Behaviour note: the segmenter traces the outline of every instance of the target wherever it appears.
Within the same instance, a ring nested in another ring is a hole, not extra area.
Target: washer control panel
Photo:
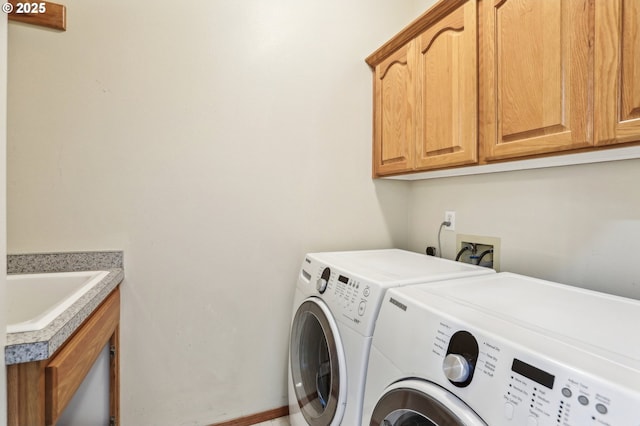
[[[506,420],[522,419],[526,417],[527,425],[548,425],[577,426],[590,424],[605,425],[640,425],[640,416],[633,419],[628,415],[634,411],[638,413],[638,401],[632,401],[606,383],[596,381],[578,373],[567,374],[569,369],[550,366],[543,369],[539,367],[541,361],[525,362],[517,358],[512,358],[510,372],[507,382],[503,387],[504,415]]]
[[[590,425],[613,426],[640,426],[640,388],[634,393],[576,369],[572,366],[553,361],[535,351],[525,350],[509,341],[464,329],[450,321],[441,320],[432,341],[432,354],[441,359],[442,379],[469,393],[459,393],[452,387],[452,392],[456,394],[479,413],[488,424],[496,425],[557,426],[581,426]]]

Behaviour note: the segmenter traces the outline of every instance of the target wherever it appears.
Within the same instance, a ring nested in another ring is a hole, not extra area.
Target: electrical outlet
[[[444,221],[450,223],[449,225],[445,225],[444,228],[445,230],[454,231],[455,229],[455,211],[445,211],[445,216]]]

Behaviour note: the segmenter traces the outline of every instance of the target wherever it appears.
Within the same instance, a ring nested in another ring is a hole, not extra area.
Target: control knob
[[[450,353],[445,358],[443,364],[443,371],[446,377],[451,381],[457,383],[465,382],[469,377],[471,370],[468,360],[462,355]]]
[[[328,283],[326,279],[322,278],[319,278],[316,283],[316,288],[318,292],[323,293],[326,289]]]
[[[328,283],[331,275],[331,271],[330,268],[326,267],[323,271],[320,278],[319,277],[316,283],[316,288],[319,293],[324,293],[327,288]]]

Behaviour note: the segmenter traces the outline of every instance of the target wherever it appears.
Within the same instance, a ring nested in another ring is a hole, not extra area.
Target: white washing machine
[[[407,426],[459,425],[474,426],[586,426],[591,425],[640,426],[640,301],[605,294],[508,273],[494,275],[461,279],[443,283],[419,285],[389,290],[380,311],[373,339],[368,368],[362,425]]]
[[[319,253],[309,254],[305,257],[298,277],[293,307],[290,342],[289,367],[289,399],[290,421],[293,426],[310,425],[315,426],[358,425],[361,420],[363,394],[368,355],[377,314],[385,291],[390,287],[483,274],[493,274],[494,270],[396,249]]]

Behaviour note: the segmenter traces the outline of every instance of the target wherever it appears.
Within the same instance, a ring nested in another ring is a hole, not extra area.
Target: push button
[[[360,302],[358,309],[358,314],[361,316],[363,316],[366,310],[366,300],[365,302],[364,300]]]
[[[513,419],[514,411],[514,405],[510,403],[505,403],[504,410],[504,414],[506,419],[510,420]]]

